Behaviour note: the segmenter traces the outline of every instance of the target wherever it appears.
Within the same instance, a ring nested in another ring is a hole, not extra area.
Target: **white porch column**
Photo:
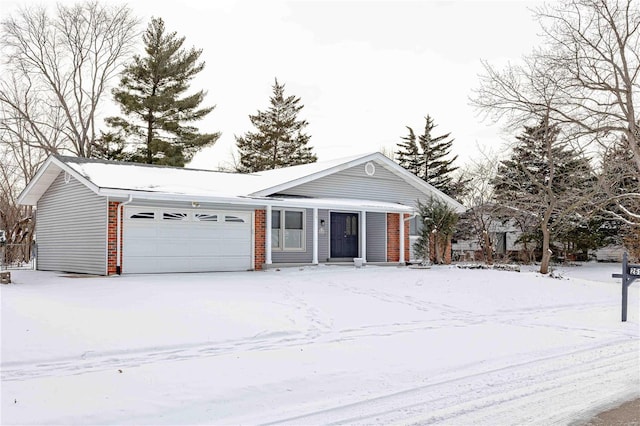
[[[399,239],[400,250],[399,255],[399,262],[402,264],[406,263],[405,262],[405,253],[404,248],[405,244],[404,229],[405,224],[404,217],[404,213],[399,213],[399,234],[400,232]]]
[[[318,209],[313,207],[313,230],[312,234],[313,238],[313,247],[312,264],[318,264],[318,227]]]
[[[269,265],[272,264],[272,249],[271,245],[272,237],[272,209],[271,205],[267,205],[266,210],[266,218],[265,223],[266,221],[265,240],[265,264]]]
[[[366,263],[367,256],[366,247],[367,242],[366,225],[366,211],[361,211],[360,216],[361,217],[360,224],[361,246],[361,253],[360,257],[363,259],[363,263]]]

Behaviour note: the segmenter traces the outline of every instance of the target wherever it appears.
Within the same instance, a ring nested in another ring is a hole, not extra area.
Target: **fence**
[[[32,269],[34,264],[35,251],[33,249],[30,243],[21,243],[19,244],[4,244],[0,246],[0,269]]]

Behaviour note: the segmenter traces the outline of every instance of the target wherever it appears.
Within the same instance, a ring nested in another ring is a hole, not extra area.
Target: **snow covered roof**
[[[413,207],[395,203],[361,200],[302,198],[298,199],[274,197],[277,192],[374,160],[412,185],[439,195],[446,199],[458,210],[465,209],[461,205],[413,175],[380,153],[369,153],[326,161],[248,174],[130,163],[72,157],[50,156],[18,199],[20,204],[35,205],[60,172],[64,171],[86,185],[99,195],[117,197],[133,196],[137,198],[154,199],[203,201],[259,205],[284,203],[305,206],[354,208],[359,206],[381,211],[412,211]]]

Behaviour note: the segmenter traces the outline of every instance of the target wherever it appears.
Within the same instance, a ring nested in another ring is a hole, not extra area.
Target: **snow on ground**
[[[50,272],[12,271],[13,284],[1,286],[1,424],[390,424],[567,424],[578,422],[611,405],[640,395],[640,282],[630,286],[629,322],[620,322],[620,280],[610,278],[621,265],[592,263],[556,270],[562,279],[543,277],[533,271],[513,272],[436,267],[425,269],[368,266],[364,268],[325,266],[239,273],[173,274],[83,278]]]

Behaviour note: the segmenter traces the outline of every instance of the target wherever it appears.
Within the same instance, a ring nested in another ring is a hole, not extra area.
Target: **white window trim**
[[[271,246],[271,251],[290,252],[306,252],[306,230],[307,226],[306,221],[306,209],[281,208],[273,208],[272,215],[275,210],[280,212],[280,229],[271,229],[272,234],[277,231],[279,235],[280,246],[277,247]],[[285,243],[284,233],[285,229],[284,227],[286,214],[287,210],[289,212],[298,212],[302,213],[302,225],[301,248],[289,248],[283,247]]]

